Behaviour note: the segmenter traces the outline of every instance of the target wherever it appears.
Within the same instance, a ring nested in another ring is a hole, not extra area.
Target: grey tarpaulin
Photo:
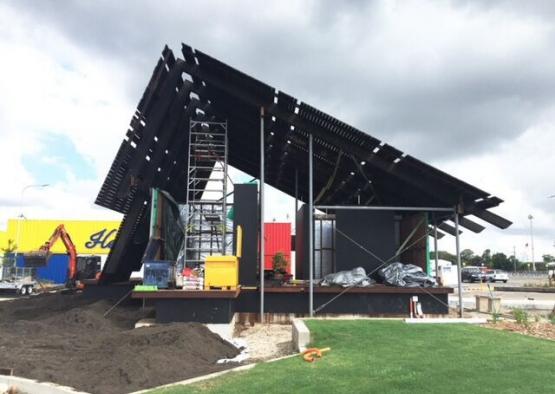
[[[421,268],[412,264],[403,264],[399,262],[394,262],[383,268],[378,271],[379,276],[385,284],[393,286],[404,287],[431,287],[436,285],[436,280],[426,274],[425,274]]]
[[[329,274],[324,277],[320,284],[322,286],[331,286],[335,285],[345,287],[353,286],[358,287],[368,287],[375,283],[372,279],[368,278],[364,268],[360,267],[353,268],[355,269],[345,271],[341,271],[334,273]]]

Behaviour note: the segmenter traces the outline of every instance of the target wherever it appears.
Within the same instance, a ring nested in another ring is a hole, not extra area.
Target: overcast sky
[[[164,44],[178,52],[182,41],[335,116],[506,201],[494,211],[515,222],[509,230],[501,231],[489,226],[479,237],[465,233],[461,245],[480,252],[486,247],[509,254],[515,245],[519,259],[529,258],[529,214],[534,215],[536,260],[544,253],[555,253],[555,198],[547,198],[555,192],[555,1],[372,1],[275,1],[17,1],[0,2],[0,122],[2,185],[0,196],[0,228],[21,211],[31,218],[119,218],[115,213],[92,205]],[[281,221],[291,214],[292,204],[273,193],[268,197],[282,208],[268,215]],[[25,185],[49,182],[49,188],[22,190]],[[439,247],[452,250],[453,237],[446,237]]]

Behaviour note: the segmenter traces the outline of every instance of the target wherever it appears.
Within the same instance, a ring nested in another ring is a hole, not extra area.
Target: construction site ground
[[[107,317],[103,316],[114,304],[116,300],[93,301],[80,295],[64,295],[56,293],[0,302],[0,368],[13,369],[13,375],[69,386],[90,393],[126,393],[206,374],[235,366],[235,364],[216,364],[217,360],[237,356],[238,350],[202,325],[197,323],[179,323],[134,329],[135,322],[151,313],[137,306],[123,305],[117,306]]]
[[[253,325],[238,325],[235,337],[244,340],[248,351],[249,361],[253,362],[262,361],[287,355],[294,353],[294,349],[292,339],[292,328],[291,324],[257,324]]]

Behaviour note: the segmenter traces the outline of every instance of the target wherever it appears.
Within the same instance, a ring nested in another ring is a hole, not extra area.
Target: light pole
[[[530,227],[531,247],[531,252],[532,266],[534,273],[536,270],[536,269],[534,257],[534,244],[533,225],[533,221],[534,217],[530,214],[529,213],[528,218],[530,221]]]
[[[22,188],[20,196],[19,207],[19,211],[17,228],[16,237],[15,262],[17,265],[17,258],[19,250],[20,237],[21,227],[21,222],[24,217],[22,210],[23,210],[23,200],[25,191],[32,188],[44,188],[49,186],[49,184],[31,184],[26,186]]]

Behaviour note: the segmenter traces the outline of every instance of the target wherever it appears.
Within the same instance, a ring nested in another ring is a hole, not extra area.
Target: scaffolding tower
[[[227,225],[227,187],[228,171],[227,160],[228,156],[227,143],[227,122],[212,122],[200,121],[190,119],[188,162],[187,197],[185,211],[185,238],[184,247],[185,265],[192,268],[199,267],[208,255],[225,255],[231,233]]]

